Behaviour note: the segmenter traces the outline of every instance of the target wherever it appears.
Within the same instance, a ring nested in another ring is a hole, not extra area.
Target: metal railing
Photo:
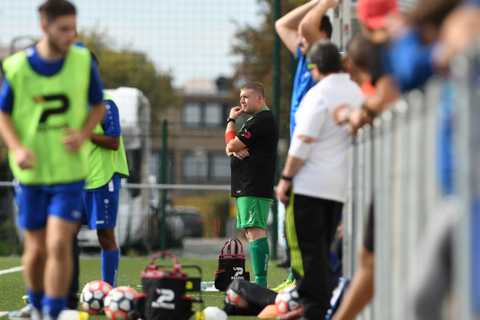
[[[376,119],[372,125],[362,128],[353,140],[350,155],[352,165],[349,202],[345,207],[344,220],[344,274],[351,278],[358,266],[357,255],[363,243],[364,230],[369,207],[373,201],[375,212],[375,296],[373,304],[362,313],[361,319],[414,319],[410,287],[421,269],[426,267],[418,253],[426,237],[427,226],[444,213],[441,209],[446,198],[443,194],[439,177],[438,153],[441,103],[447,103],[445,93],[453,89],[454,97],[452,101],[453,113],[454,157],[456,164],[454,172],[455,189],[453,193],[460,222],[457,228],[453,267],[455,274],[453,286],[456,298],[455,319],[472,319],[472,283],[479,285],[474,276],[477,267],[470,260],[476,251],[471,250],[472,228],[479,228],[472,223],[474,199],[478,199],[479,172],[476,166],[480,157],[480,112],[475,104],[480,101],[478,80],[480,49],[466,57],[459,58],[452,69],[453,73],[450,79],[434,79],[421,91],[415,91],[406,95],[391,108]]]

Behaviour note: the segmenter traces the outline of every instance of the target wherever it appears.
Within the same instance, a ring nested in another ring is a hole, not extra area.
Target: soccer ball
[[[217,307],[216,307],[208,306],[210,307],[206,307],[203,311],[204,319],[207,320],[227,320],[227,314],[222,310]]]
[[[81,293],[80,300],[80,304],[82,309],[92,315],[98,314],[103,311],[104,304],[104,300],[112,288],[109,284],[103,281],[99,280],[95,280],[90,282],[85,285]]]
[[[241,299],[240,295],[235,291],[231,288],[229,288],[226,293],[225,298],[226,302],[230,304],[235,306],[238,305]]]
[[[291,311],[300,307],[299,295],[295,287],[292,287],[278,293],[276,297],[275,302],[276,307],[279,314],[285,314]]]
[[[105,299],[105,313],[109,319],[116,320],[125,320],[130,319],[132,315],[135,311],[135,298],[139,295],[132,287],[122,286],[112,289],[108,295]]]

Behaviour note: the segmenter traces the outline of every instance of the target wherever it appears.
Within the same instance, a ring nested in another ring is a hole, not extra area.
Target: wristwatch
[[[231,122],[235,123],[236,121],[236,120],[232,118],[228,118],[226,121],[226,125],[227,124],[230,122]]]
[[[293,181],[293,177],[289,177],[284,175],[281,175],[281,179],[286,181],[291,182]]]

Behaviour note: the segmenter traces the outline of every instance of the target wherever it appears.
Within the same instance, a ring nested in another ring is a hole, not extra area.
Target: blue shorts
[[[110,182],[103,186],[95,189],[85,190],[83,194],[84,211],[83,212],[82,223],[87,225],[91,229],[113,229],[116,225],[117,216],[121,183],[121,175],[115,174],[110,181]]]
[[[81,219],[81,214],[83,206],[82,201],[82,195],[84,187],[84,181],[74,183],[51,185],[28,185],[18,184],[16,187],[16,201],[19,209],[18,212],[17,222],[20,228],[26,230],[37,230],[45,228],[49,216],[54,216],[73,223],[78,223]]]

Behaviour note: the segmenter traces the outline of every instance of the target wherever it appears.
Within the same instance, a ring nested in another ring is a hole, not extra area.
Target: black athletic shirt
[[[248,196],[264,197],[273,198],[273,192],[274,178],[276,161],[278,136],[278,128],[274,118],[273,113],[269,110],[264,110],[257,113],[248,119],[242,127],[237,136],[248,148],[250,156],[242,160],[231,155],[231,192],[233,197]]]

